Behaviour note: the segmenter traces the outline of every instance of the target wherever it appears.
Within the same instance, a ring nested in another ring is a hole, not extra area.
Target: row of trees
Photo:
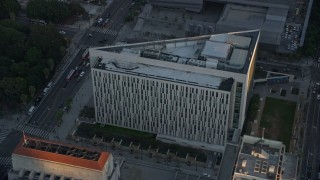
[[[315,54],[319,44],[320,38],[320,1],[313,1],[313,5],[310,17],[307,31],[306,36],[304,47],[302,53],[306,56],[312,56]]]
[[[26,104],[29,100],[35,96],[36,92],[40,90],[48,81],[48,80],[52,75],[55,69],[56,64],[58,64],[66,51],[66,41],[56,30],[53,25],[43,26],[32,26],[31,28],[22,25],[10,20],[2,20],[0,23],[0,107],[7,105],[14,107],[21,104]]]
[[[49,21],[49,22],[60,23],[64,21],[68,18],[72,16],[82,15],[86,15],[86,11],[83,8],[79,3],[78,1],[72,1],[68,4],[61,1],[55,0],[30,0],[28,4],[27,5],[27,16],[32,19],[39,19]]]

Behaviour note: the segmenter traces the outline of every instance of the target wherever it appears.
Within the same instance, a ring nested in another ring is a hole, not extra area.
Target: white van
[[[50,89],[46,87],[43,91],[43,96],[47,95],[47,94],[49,90]]]
[[[31,106],[28,111],[28,115],[30,115],[34,112],[35,108],[35,106]]]

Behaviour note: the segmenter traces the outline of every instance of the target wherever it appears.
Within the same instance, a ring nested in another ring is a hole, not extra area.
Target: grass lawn
[[[93,138],[94,134],[97,137],[113,137],[119,139],[128,139],[131,141],[137,141],[151,143],[155,140],[156,134],[138,131],[130,129],[122,128],[114,126],[107,125],[103,127],[102,127],[98,124],[93,125],[91,124],[81,123],[77,130],[76,135],[89,138]]]
[[[269,98],[266,98],[265,104],[260,124],[260,128],[266,128],[265,131],[265,137],[268,138],[281,141],[286,145],[287,149],[288,149],[290,142],[292,131],[292,129],[294,118],[296,106],[296,102],[289,101],[271,98],[267,97]]]
[[[166,153],[168,149],[178,152],[178,156],[185,158],[188,152],[193,155],[197,155],[197,160],[199,161],[206,162],[206,157],[204,153],[200,150],[195,149],[187,147],[184,147],[176,145],[164,143],[156,140],[156,134],[145,132],[124,128],[114,126],[106,125],[102,128],[99,123],[94,125],[92,124],[81,123],[78,128],[75,134],[77,136],[84,137],[90,139],[92,139],[94,135],[99,138],[103,137],[106,141],[110,142],[113,137],[117,140],[122,139],[122,145],[128,146],[131,141],[144,147],[149,147],[150,145],[154,147],[159,147],[159,151]]]

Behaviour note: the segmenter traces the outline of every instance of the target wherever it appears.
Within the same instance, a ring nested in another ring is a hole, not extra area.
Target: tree
[[[41,51],[36,47],[32,47],[28,49],[26,53],[24,58],[26,62],[28,62],[30,66],[35,66],[33,65],[39,64],[39,62],[42,56]]]
[[[19,62],[21,63],[15,63],[11,65],[10,69],[12,73],[16,76],[24,77],[27,74],[28,70],[28,64],[24,62]]]
[[[35,87],[31,85],[30,87],[29,85],[29,93],[32,98],[34,97],[36,90],[36,88]]]
[[[0,26],[0,49],[3,50],[7,48],[8,46],[9,45],[17,43],[24,43],[25,39],[25,35],[22,33],[11,28],[5,27],[1,25]]]
[[[19,12],[20,8],[20,6],[18,2],[16,1],[18,0],[1,0],[0,3],[0,17],[2,18],[6,18],[10,17],[10,13],[18,14],[17,13]]]
[[[47,80],[49,76],[50,72],[51,71],[47,68],[45,68],[44,67],[43,72],[45,76],[46,81]]]
[[[66,46],[66,42],[64,38],[58,33],[53,25],[48,25],[46,26],[35,26],[31,28],[31,33],[29,41],[29,46],[33,46],[38,48],[42,53],[43,57],[50,58],[54,59],[56,65],[57,64],[59,63],[62,56],[60,49],[61,46]]]
[[[66,103],[67,109],[70,109],[72,106],[72,98],[70,97],[66,99]]]
[[[65,46],[60,46],[60,52],[62,55],[66,54],[66,50]]]
[[[19,103],[21,99],[20,98],[23,93],[27,91],[26,90],[27,84],[25,79],[19,77],[15,78],[5,77],[0,81],[0,93],[6,103],[10,104],[14,104]]]
[[[56,23],[59,23],[66,19],[67,17],[71,15],[70,11],[67,4],[61,1],[53,0],[30,0],[27,6],[27,16],[30,18],[35,19],[39,19],[49,21]]]
[[[33,19],[38,19],[47,20],[47,14],[46,16],[47,8],[47,2],[43,0],[30,0],[27,5],[27,17]]]
[[[25,44],[23,42],[19,42],[17,43],[6,46],[8,47],[5,50],[5,54],[10,58],[16,62],[21,62],[24,60],[25,48]]]
[[[60,126],[62,122],[63,112],[60,108],[56,114],[57,124],[58,128]]]
[[[10,67],[13,63],[13,61],[9,58],[4,56],[0,56],[0,81],[1,79],[1,78],[6,77],[12,76],[11,73]]]
[[[320,32],[320,27],[320,5],[319,1],[314,1],[312,8],[308,26],[305,40],[303,48],[303,55],[308,56],[313,56],[316,52],[318,45],[319,36]]]
[[[53,71],[55,67],[55,63],[53,59],[51,58],[50,57],[47,61],[48,66],[50,71],[52,72]]]
[[[29,34],[30,32],[30,30],[28,26],[24,25],[13,20],[7,19],[2,20],[0,21],[0,25],[4,27],[15,29],[15,30],[25,34]]]
[[[44,75],[43,70],[45,67],[44,65],[36,65],[38,66],[30,67],[30,68],[29,72],[26,77],[27,80],[29,85],[32,85],[36,87],[36,89],[40,89],[45,84],[45,80],[46,80]]]
[[[80,14],[84,15],[87,14],[85,10],[80,4],[78,1],[71,1],[69,4],[68,8],[70,12],[70,15],[76,15]]]
[[[134,20],[134,18],[132,14],[128,14],[125,18],[125,22],[130,22]]]
[[[24,94],[23,93],[20,97],[20,99],[25,107],[26,103],[27,104],[28,99],[28,95]]]
[[[50,21],[54,22],[56,23],[61,22],[69,16],[69,10],[67,4],[63,2],[55,0],[48,0],[47,2],[46,0],[47,14],[47,20]]]

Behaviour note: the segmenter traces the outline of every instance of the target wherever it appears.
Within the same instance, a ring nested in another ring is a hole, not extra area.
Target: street
[[[103,46],[107,44],[113,44],[117,37],[119,31],[124,23],[124,20],[129,10],[131,2],[130,0],[122,0],[118,1],[111,1],[111,2],[98,18],[102,18],[104,21],[109,18],[108,23],[103,27],[93,25],[97,22],[89,24],[92,25],[83,30],[78,30],[78,34],[82,34],[79,38],[79,42],[71,42],[74,48],[75,49],[66,55],[67,56],[60,68],[58,68],[56,74],[60,74],[53,78],[54,85],[50,89],[48,93],[43,97],[33,114],[18,125],[16,129],[25,132],[25,133],[43,138],[48,138],[50,133],[56,128],[57,120],[57,114],[58,110],[63,108],[66,104],[66,100],[69,98],[73,99],[73,98],[82,85],[85,79],[90,73],[90,68],[83,66],[79,66],[83,54],[86,49],[90,47]],[[79,78],[80,82],[74,77],[69,80],[65,80],[67,76],[72,69],[76,69],[77,66],[79,72],[84,71],[84,77]],[[66,32],[64,36],[70,38],[75,30],[74,28],[63,27],[59,26],[58,29]],[[89,33],[93,36],[88,36]],[[102,40],[105,40],[102,44]]]
[[[302,169],[301,170],[301,178],[306,180],[313,179],[320,179],[318,173],[319,173],[320,155],[320,101],[317,97],[320,92],[320,85],[317,85],[318,82],[320,82],[320,72],[318,59],[320,55],[317,54],[311,67],[311,78],[309,90],[309,100],[307,113],[305,125],[305,139],[304,143],[302,159],[301,164]]]

